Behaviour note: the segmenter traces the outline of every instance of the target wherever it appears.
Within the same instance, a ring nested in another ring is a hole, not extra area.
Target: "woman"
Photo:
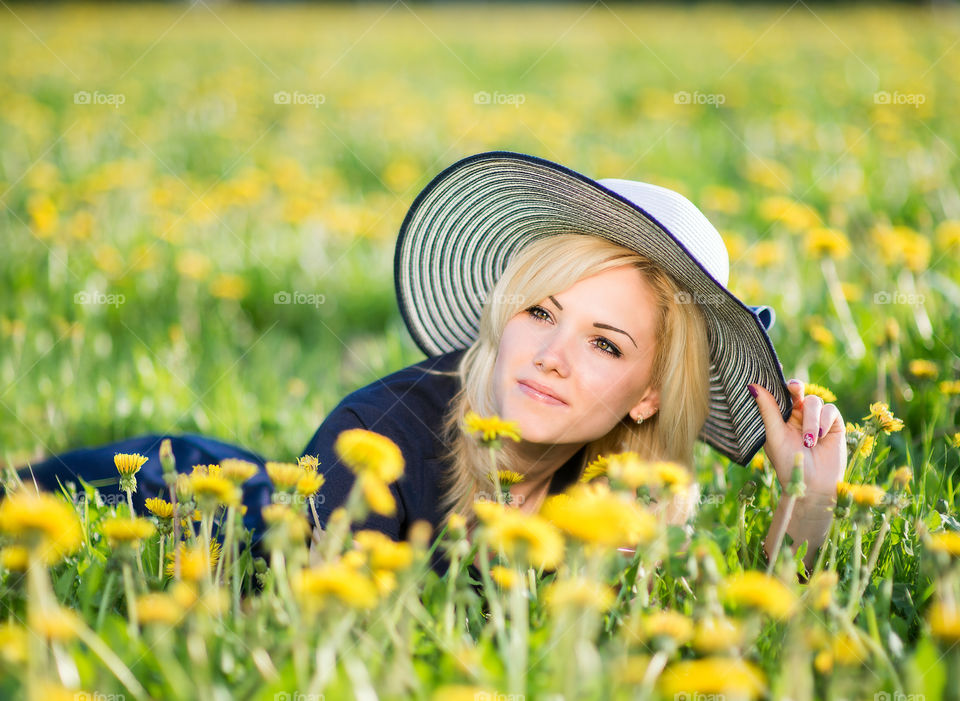
[[[411,335],[428,358],[350,394],[328,415],[302,454],[318,457],[326,478],[317,509],[320,527],[346,496],[354,479],[332,451],[335,438],[344,429],[361,427],[385,435],[398,443],[407,464],[404,476],[390,487],[398,507],[393,517],[373,516],[363,525],[402,539],[413,522],[424,518],[437,528],[451,512],[471,516],[470,505],[489,488],[489,455],[463,427],[468,410],[518,422],[521,441],[504,443],[500,466],[525,476],[512,490],[519,508],[535,511],[546,496],[574,483],[587,463],[599,455],[630,450],[650,459],[668,459],[692,466],[694,441],[699,438],[744,466],[762,445],[784,486],[788,483],[796,452],[803,453],[806,494],[796,502],[786,531],[796,545],[808,540],[808,566],[825,536],[846,459],[843,420],[835,406],[804,395],[802,382],[786,384],[768,334],[774,315],[768,307],[747,307],[727,290],[728,258],[721,236],[701,212],[683,196],[662,187],[625,180],[593,180],[548,160],[511,152],[488,152],[465,158],[443,171],[418,195],[401,226],[395,257],[395,280],[399,306]],[[144,436],[108,446],[60,455],[34,467],[38,481],[55,488],[57,475],[117,480],[110,472],[114,452],[139,452],[152,458],[142,470],[138,504],[163,489],[157,452],[162,436]],[[248,451],[199,436],[172,437],[178,469],[237,456],[263,464],[263,459]],[[245,485],[248,527],[261,531],[259,507],[269,501],[270,485],[262,473]],[[694,496],[667,506],[667,518],[682,522]],[[771,533],[779,532],[786,514],[781,504],[775,513]]]

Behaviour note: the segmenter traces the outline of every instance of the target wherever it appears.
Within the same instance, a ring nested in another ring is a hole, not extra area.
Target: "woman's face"
[[[518,422],[522,439],[541,444],[586,443],[606,434],[629,413],[649,418],[659,406],[659,391],[648,386],[654,360],[656,309],[653,293],[639,271],[631,266],[618,267],[581,280],[569,288],[536,302],[510,319],[504,328],[494,369],[495,400],[500,417]]]

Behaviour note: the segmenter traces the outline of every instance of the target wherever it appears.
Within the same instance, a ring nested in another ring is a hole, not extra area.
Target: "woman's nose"
[[[567,345],[569,341],[563,338],[561,334],[556,334],[546,343],[542,345],[534,359],[535,366],[540,370],[545,372],[556,371],[562,376],[569,374],[569,354]]]

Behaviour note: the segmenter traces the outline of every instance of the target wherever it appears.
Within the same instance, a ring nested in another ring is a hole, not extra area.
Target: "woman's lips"
[[[566,406],[565,402],[547,393],[524,381],[518,381],[518,385],[521,391],[530,397],[546,404],[560,406]]]

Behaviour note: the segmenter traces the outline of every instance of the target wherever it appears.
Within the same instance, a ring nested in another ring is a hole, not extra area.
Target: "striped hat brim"
[[[761,413],[745,385],[755,382],[773,393],[785,421],[792,413],[792,404],[780,363],[767,331],[774,321],[772,308],[747,306],[710,275],[674,235],[643,209],[593,180],[562,165],[530,155],[505,151],[492,151],[463,158],[436,176],[416,197],[401,226],[395,250],[395,285],[399,308],[414,341],[429,357],[467,347],[476,339],[483,304],[513,254],[535,239],[565,233],[597,235],[648,257],[664,267],[705,314],[710,352],[710,411],[699,438],[735,462],[745,466],[766,441]]]

